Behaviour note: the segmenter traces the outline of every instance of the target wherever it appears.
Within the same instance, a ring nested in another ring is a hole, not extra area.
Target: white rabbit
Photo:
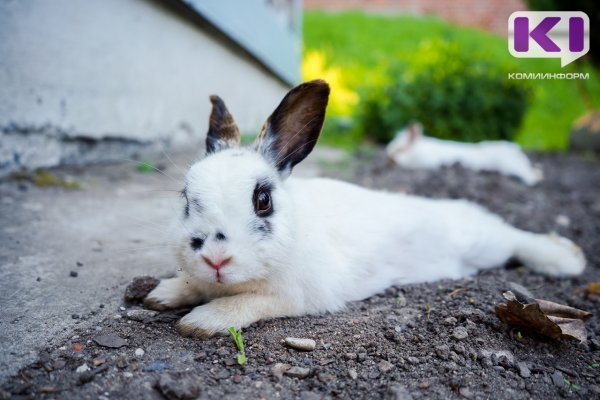
[[[212,96],[213,107],[207,139],[207,156],[192,166],[186,176],[183,194],[187,202],[181,215],[177,259],[182,271],[174,278],[163,280],[146,298],[145,304],[156,309],[200,304],[176,324],[181,334],[202,337],[225,331],[230,327],[242,328],[264,318],[331,312],[341,309],[347,302],[366,298],[394,285],[463,277],[484,269],[500,266],[512,256],[518,257],[533,270],[556,276],[578,275],[585,268],[585,259],[579,248],[566,238],[525,232],[507,225],[498,217],[467,201],[437,200],[368,190],[352,184],[328,179],[298,179],[289,176],[293,167],[309,154],[317,141],[323,123],[330,87],[323,81],[318,80],[299,85],[288,93],[266,122],[253,147],[239,147],[239,130],[220,98]]]
[[[388,144],[386,151],[388,158],[397,164],[408,168],[423,169],[436,169],[440,167],[459,163],[465,167],[476,170],[495,171],[505,175],[516,177],[528,185],[534,185],[542,179],[542,171],[533,167],[525,154],[517,144],[509,141],[484,141],[477,143],[465,143],[447,140],[443,140],[423,135],[421,124],[413,123],[397,134],[393,141]]]

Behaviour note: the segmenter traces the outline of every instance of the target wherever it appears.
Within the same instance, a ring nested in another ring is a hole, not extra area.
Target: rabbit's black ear
[[[256,141],[256,148],[269,160],[273,163],[283,176],[288,176],[293,167],[304,159],[313,149],[318,139],[323,124],[330,91],[328,84],[322,80],[314,80],[297,86],[287,93],[279,105],[265,123]]]
[[[240,132],[232,116],[229,112],[221,98],[215,95],[210,96],[210,100],[213,106],[209,122],[209,128],[206,140],[206,153],[212,153],[227,148],[240,146]]]

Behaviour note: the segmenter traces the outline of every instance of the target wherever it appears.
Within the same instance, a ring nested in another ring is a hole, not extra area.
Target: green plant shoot
[[[230,327],[228,330],[232,337],[236,345],[238,352],[236,358],[238,364],[243,365],[247,364],[247,358],[245,352],[245,348],[243,338],[241,331],[236,330],[234,327]]]

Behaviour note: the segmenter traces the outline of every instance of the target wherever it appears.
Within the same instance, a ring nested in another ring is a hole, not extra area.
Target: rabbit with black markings
[[[316,144],[324,119],[330,89],[323,80],[302,83],[289,92],[265,123],[254,145],[240,148],[238,128],[221,99],[212,95],[213,108],[206,142],[207,156],[189,168],[182,193],[186,202],[181,217],[177,256],[181,270],[176,277],[163,280],[146,298],[145,305],[158,309],[198,305],[176,324],[182,335],[202,337],[224,332],[230,327],[243,328],[261,319],[338,311],[348,302],[363,299],[394,285],[463,277],[484,269],[500,266],[514,255],[533,270],[550,275],[567,276],[581,274],[586,260],[579,248],[566,238],[530,233],[512,227],[479,206],[462,200],[438,200],[368,190],[352,184],[328,179],[302,179],[290,177],[293,167],[305,158]]]

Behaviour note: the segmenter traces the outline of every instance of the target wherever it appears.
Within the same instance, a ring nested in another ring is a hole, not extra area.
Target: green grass
[[[429,17],[375,15],[358,12],[331,13],[316,11],[306,11],[304,15],[304,50],[320,50],[326,55],[327,63],[341,68],[345,82],[353,89],[377,82],[388,66],[396,60],[409,61],[423,41],[439,38],[482,49],[490,59],[511,63],[515,66],[514,72],[588,72],[591,78],[586,81],[547,80],[532,81],[533,98],[517,136],[517,141],[528,149],[545,150],[563,150],[568,142],[568,135],[573,122],[586,111],[586,104],[581,93],[587,92],[589,96],[588,105],[596,108],[600,107],[600,72],[587,64],[572,64],[560,69],[560,59],[515,59],[508,52],[506,39],[480,30],[460,27]],[[327,138],[328,131],[335,131],[330,124],[325,129],[323,142],[348,148],[356,143],[355,138],[344,135]]]

